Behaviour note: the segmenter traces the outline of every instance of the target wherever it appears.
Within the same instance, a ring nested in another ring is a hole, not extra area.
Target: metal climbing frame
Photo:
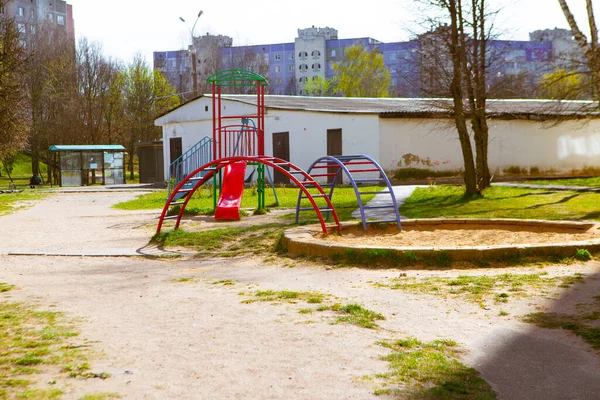
[[[170,196],[160,216],[157,231],[159,233],[165,220],[176,219],[175,229],[178,228],[186,207],[194,192],[226,166],[232,163],[242,161],[258,163],[270,167],[283,173],[295,184],[310,202],[318,218],[324,235],[332,231],[340,232],[340,225],[338,217],[328,195],[324,191],[320,184],[316,181],[305,171],[286,160],[267,156],[238,156],[218,159],[199,167],[182,180]],[[332,213],[334,223],[327,226],[322,212]],[[320,208],[316,203],[316,198],[323,198],[326,204],[326,208]],[[175,206],[180,206],[177,215],[168,216],[169,210]],[[310,193],[309,188],[316,190],[316,194]]]
[[[367,224],[396,222],[399,229],[401,229],[400,217],[394,192],[390,182],[385,173],[378,163],[370,157],[365,155],[346,155],[342,156],[323,156],[318,159],[308,168],[307,173],[316,180],[318,178],[333,177],[332,182],[327,184],[321,184],[322,187],[330,187],[329,198],[331,201],[337,182],[345,175],[348,179],[355,192],[359,207],[363,228],[365,231],[367,228]],[[374,205],[370,206],[363,203],[361,196],[368,194],[390,194],[393,205]],[[395,213],[395,219],[391,220],[371,220],[367,221],[365,210],[376,209],[387,209],[393,208]],[[361,192],[356,184],[379,184],[384,183],[387,187],[387,191],[371,192]],[[299,192],[296,210],[296,223],[299,219],[300,212],[306,209],[301,207],[301,201],[305,196],[302,191]],[[367,173],[371,174],[378,173],[378,178],[356,178],[357,175]],[[312,172],[316,169],[316,173]]]
[[[264,155],[265,100],[265,87],[269,85],[264,77],[251,71],[236,68],[219,71],[206,79],[211,85],[212,96],[213,150],[213,160],[238,156],[254,157]],[[251,115],[225,115],[222,102],[223,88],[233,88],[245,88],[246,92],[256,92],[256,112]],[[257,189],[259,207],[265,204],[264,170],[262,168],[258,170]],[[213,182],[214,192],[214,204],[216,208],[217,190],[219,179],[216,175]],[[230,124],[230,120],[242,119],[242,125]],[[256,125],[252,127],[244,122],[252,119],[256,121]]]

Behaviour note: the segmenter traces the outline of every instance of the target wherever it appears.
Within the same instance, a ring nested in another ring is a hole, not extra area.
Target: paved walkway
[[[416,188],[423,187],[428,187],[424,185],[399,185],[392,187],[398,207],[402,206],[406,200],[410,197]],[[382,209],[365,209],[365,215],[367,219],[388,220],[396,220],[395,212],[393,208],[386,208]],[[385,193],[386,194],[378,194],[366,204],[369,206],[377,206],[392,205],[392,199],[389,194]],[[353,211],[352,216],[359,219],[361,218],[360,211],[358,208],[357,210]],[[387,187],[381,191],[384,192],[388,192]],[[405,218],[402,215],[401,218]]]
[[[130,200],[143,193],[137,190],[119,191],[112,191],[108,189],[94,190],[84,188],[83,192],[61,191],[36,202],[30,207],[11,214],[0,217],[0,254],[17,255],[86,256],[90,257],[111,256],[123,256],[164,255],[164,251],[148,244],[148,239],[153,236],[156,225],[157,210],[131,211],[112,209],[113,204]]]

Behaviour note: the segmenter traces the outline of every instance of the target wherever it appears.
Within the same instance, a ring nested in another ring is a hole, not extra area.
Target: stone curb
[[[423,258],[439,257],[443,252],[453,261],[474,261],[501,257],[547,255],[573,256],[578,249],[585,249],[592,252],[600,252],[600,238],[591,240],[563,243],[484,246],[458,247],[405,247],[397,246],[387,247],[372,245],[349,246],[339,243],[333,243],[317,238],[321,230],[319,224],[288,229],[283,233],[281,245],[291,254],[295,255],[325,257],[330,258],[342,257],[351,250],[356,255],[379,251],[386,256],[388,262],[393,254],[401,259],[409,252],[416,256]],[[413,226],[423,226],[432,227],[438,225],[448,228],[453,225],[459,228],[464,228],[469,225],[479,226],[484,225],[488,228],[495,226],[504,229],[512,225],[518,230],[525,228],[539,231],[566,232],[574,233],[586,231],[600,224],[584,222],[532,220],[496,219],[451,219],[438,218],[434,219],[402,220],[402,226],[406,228]],[[395,229],[395,225],[391,224],[386,227],[375,225],[370,225],[369,230],[382,232],[388,230]],[[342,230],[362,229],[355,223],[341,223]],[[374,267],[377,265],[365,265],[365,267]]]

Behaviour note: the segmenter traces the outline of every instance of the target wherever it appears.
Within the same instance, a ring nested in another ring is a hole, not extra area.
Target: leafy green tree
[[[540,84],[540,96],[544,98],[562,100],[576,100],[584,97],[583,92],[586,86],[584,83],[584,76],[580,73],[575,72],[571,73],[564,69],[560,69],[544,75]]]
[[[319,75],[314,79],[308,79],[302,87],[306,96],[312,96],[316,97],[323,96],[327,96],[331,95],[332,85],[333,81],[331,79],[327,79]]]
[[[383,55],[377,47],[370,51],[364,47],[360,42],[345,49],[345,60],[333,66],[335,73],[333,88],[334,93],[339,94],[345,97],[389,97],[390,77],[390,72],[385,68]]]
[[[25,48],[20,40],[20,33],[14,19],[4,17],[0,19],[0,24],[3,28],[0,32],[0,159],[5,166],[10,165],[10,161],[14,153],[25,146],[30,123],[28,108],[28,100],[24,78],[26,72],[27,56]]]
[[[130,155],[134,155],[136,142],[155,140],[161,137],[161,128],[154,126],[154,121],[157,116],[179,105],[179,100],[176,90],[159,71],[152,71],[139,53],[129,65],[125,76],[124,91],[124,104],[126,125],[125,130],[125,146]],[[133,157],[129,157],[130,180],[134,178],[133,165]]]

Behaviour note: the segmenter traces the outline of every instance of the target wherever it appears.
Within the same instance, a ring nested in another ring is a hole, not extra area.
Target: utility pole
[[[196,48],[194,44],[194,33],[195,27],[199,19],[204,11],[200,10],[194,23],[191,29],[189,27],[186,22],[184,18],[180,17],[179,18],[188,28],[190,32],[191,37],[192,49],[191,59],[192,59],[193,86],[194,98],[198,97],[198,84],[197,65],[196,52]]]

